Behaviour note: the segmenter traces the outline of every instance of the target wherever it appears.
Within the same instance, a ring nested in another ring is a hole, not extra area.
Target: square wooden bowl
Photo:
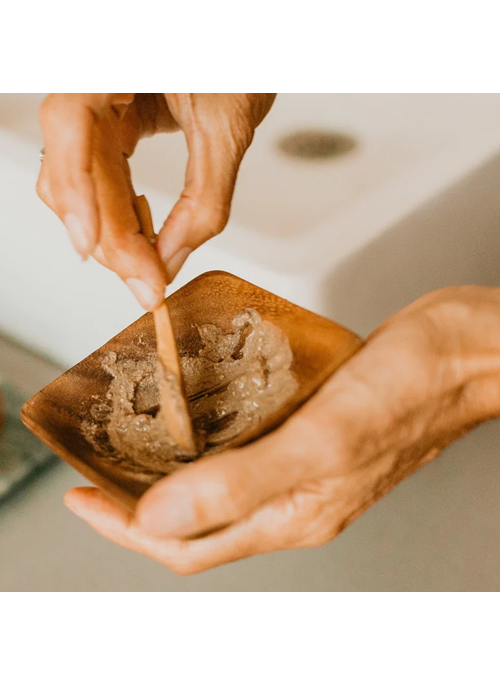
[[[274,324],[287,335],[293,354],[292,371],[297,381],[297,390],[290,400],[267,419],[240,435],[235,444],[243,444],[260,436],[277,426],[311,396],[338,367],[361,347],[363,341],[359,337],[334,322],[295,305],[231,274],[214,270],[198,277],[168,297],[168,304],[180,352],[195,324],[214,323],[229,332],[234,316],[246,308],[252,308],[264,319]],[[150,485],[131,473],[126,472],[96,453],[81,433],[81,424],[88,416],[96,397],[104,397],[109,387],[110,377],[102,366],[103,357],[111,351],[138,359],[156,350],[155,328],[152,315],[147,313],[121,332],[102,347],[65,373],[26,402],[22,410],[22,418],[27,427],[31,430],[57,454],[104,491],[129,509],[134,509],[138,499]]]

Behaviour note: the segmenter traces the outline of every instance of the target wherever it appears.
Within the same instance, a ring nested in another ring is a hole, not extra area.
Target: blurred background
[[[499,590],[500,551],[494,543],[500,534],[498,425],[495,421],[468,435],[382,500],[332,543],[319,549],[284,552],[244,561],[189,578],[178,577],[161,566],[106,543],[64,508],[61,497],[68,488],[84,482],[78,474],[57,460],[18,424],[17,413],[23,400],[112,337],[142,313],[118,278],[93,262],[83,263],[73,251],[61,224],[35,195],[41,140],[36,111],[45,94],[0,94],[0,380],[7,417],[0,441],[0,590],[150,591],[165,590]],[[192,255],[175,283],[176,288],[204,271],[223,268],[365,335],[387,317],[427,291],[464,282],[499,286],[500,220],[500,95],[282,94],[258,131],[240,172],[231,221],[225,232]],[[136,190],[147,195],[158,228],[181,192],[187,155],[182,133],[143,140],[131,162]]]

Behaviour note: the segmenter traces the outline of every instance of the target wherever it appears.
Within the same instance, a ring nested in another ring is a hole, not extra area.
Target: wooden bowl
[[[214,323],[229,331],[234,316],[245,308],[252,308],[265,320],[274,324],[287,335],[293,354],[292,371],[297,382],[295,394],[279,409],[262,422],[242,433],[233,444],[243,444],[260,436],[276,427],[310,397],[337,368],[361,347],[363,341],[359,337],[335,323],[300,307],[228,273],[213,271],[201,275],[168,297],[168,304],[180,351],[186,337],[195,324]],[[128,473],[96,453],[81,433],[81,424],[88,416],[96,397],[104,397],[109,387],[110,377],[102,367],[103,356],[110,351],[137,359],[156,350],[155,329],[152,315],[148,312],[95,352],[65,373],[30,399],[23,407],[22,418],[25,424],[58,455],[70,464],[92,482],[129,509],[133,510],[139,498],[151,484],[145,482],[132,473]]]

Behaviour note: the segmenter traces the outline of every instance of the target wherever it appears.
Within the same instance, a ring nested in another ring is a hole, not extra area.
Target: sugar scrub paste
[[[255,310],[245,309],[234,318],[232,332],[226,332],[213,323],[197,326],[198,338],[196,352],[180,349],[182,369],[189,409],[198,446],[198,456],[231,445],[242,432],[277,409],[294,394],[297,384],[291,371],[292,353],[287,337],[273,324],[263,320]],[[89,418],[82,423],[82,433],[98,453],[144,481],[170,473],[192,457],[183,456],[167,433],[159,409],[158,384],[161,372],[156,353],[150,353],[138,359],[121,357],[111,351],[103,360],[103,366],[112,378],[107,394],[92,405]]]

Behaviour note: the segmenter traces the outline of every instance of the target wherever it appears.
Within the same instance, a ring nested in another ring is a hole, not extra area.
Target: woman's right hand
[[[201,94],[178,93],[156,94],[91,94],[51,94],[41,105],[40,118],[45,144],[45,154],[37,186],[38,195],[64,222],[74,246],[84,259],[90,256],[117,273],[127,284],[145,310],[154,310],[162,301],[167,283],[171,282],[190,253],[208,239],[221,232],[227,223],[239,165],[253,138],[255,128],[268,112],[274,100],[275,94]],[[154,134],[182,130],[186,138],[189,155],[184,190],[164,223],[155,249],[141,233],[134,207],[136,195],[133,188],[128,161],[140,139]]]

